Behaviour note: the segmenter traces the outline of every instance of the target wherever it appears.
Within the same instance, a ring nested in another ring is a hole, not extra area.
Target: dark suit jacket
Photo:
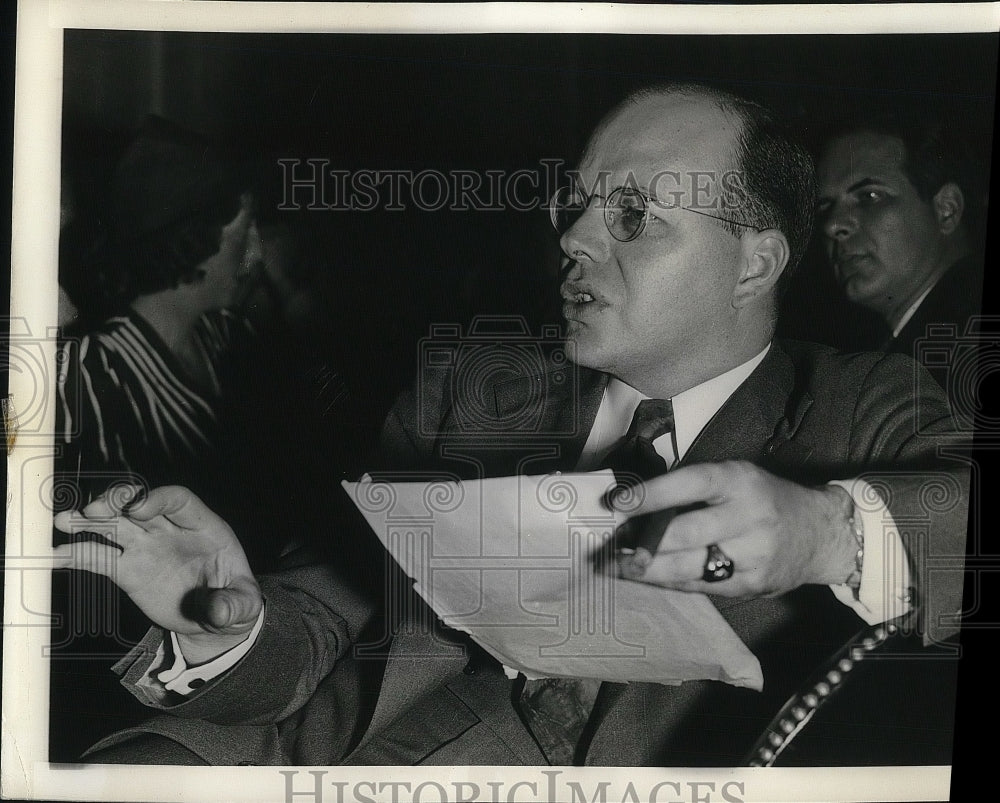
[[[418,605],[395,631],[371,722],[358,710],[357,658],[348,651],[368,613],[345,597],[316,566],[261,580],[267,611],[259,642],[235,669],[199,696],[175,706],[150,727],[186,743],[210,761],[385,764],[542,764],[545,760],[511,704],[512,686],[492,661],[478,659],[461,636],[420,621]],[[920,381],[915,405],[914,363],[897,355],[845,355],[803,344],[775,344],[763,362],[707,425],[683,461],[748,460],[800,482],[815,483],[864,475],[882,493],[907,545],[920,596],[927,640],[953,630],[961,606],[962,572],[939,569],[964,554],[968,490],[962,460],[940,461],[936,448],[948,443],[945,399],[934,383]],[[805,586],[781,597],[746,600],[713,599],[723,616],[761,660],[765,681],[763,694],[706,680],[673,687],[644,683],[604,685],[586,735],[586,763],[600,765],[729,765],[739,762],[759,732],[809,670],[863,624],[824,587]],[[466,477],[570,469],[576,464],[600,403],[607,377],[563,362],[537,375],[509,377],[471,398],[447,376],[401,397],[386,423],[385,444],[397,469],[446,469]],[[217,725],[194,727],[179,716],[237,726],[243,752],[221,747]],[[149,669],[150,658],[137,650],[121,668],[130,687]]]
[[[918,359],[917,342],[928,337],[928,326],[952,325],[958,337],[966,333],[968,323],[971,318],[982,314],[982,303],[984,276],[982,259],[974,256],[967,256],[950,267],[934,286],[896,337],[887,339],[885,351],[907,355]]]

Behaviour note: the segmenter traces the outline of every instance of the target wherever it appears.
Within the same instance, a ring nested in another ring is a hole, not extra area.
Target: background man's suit
[[[370,614],[365,605],[317,567],[261,579],[267,614],[257,645],[229,674],[198,696],[171,708],[172,717],[158,717],[148,729],[171,736],[213,763],[542,764],[545,760],[511,703],[512,685],[492,661],[452,645],[466,643],[457,634],[410,632],[397,627],[369,726],[358,659],[347,654]],[[960,461],[935,463],[936,446],[947,443],[947,406],[940,390],[923,381],[914,405],[914,363],[896,356],[842,355],[803,344],[774,344],[762,363],[702,431],[681,464],[734,459],[751,461],[777,474],[808,484],[864,475],[883,492],[896,522],[921,521],[917,530],[899,529],[910,550],[913,578],[923,578],[930,556],[963,555],[969,486]],[[587,765],[729,765],[739,762],[761,729],[809,671],[864,624],[825,587],[806,586],[777,598],[742,601],[714,598],[723,616],[760,659],[766,680],[763,694],[704,680],[671,687],[654,684],[604,684],[584,739]],[[607,376],[563,363],[545,375],[510,377],[470,399],[448,381],[404,395],[389,416],[383,437],[393,469],[444,469],[467,477],[573,470],[599,407]],[[954,626],[939,626],[938,616],[961,609],[962,572],[937,575],[922,599],[925,641],[949,634]],[[517,431],[475,427],[476,416],[492,408],[496,422],[511,420],[510,412],[536,403],[538,415],[523,417]],[[152,659],[139,649],[121,665],[125,683],[142,696],[134,683],[148,671]],[[947,498],[928,506],[929,470]],[[175,717],[206,719],[216,723],[186,722]],[[159,638],[153,632],[144,645],[154,647]],[[903,473],[874,475],[889,468]]]
[[[927,337],[929,326],[951,325],[955,327],[955,335],[959,337],[965,335],[969,319],[982,313],[983,263],[981,258],[971,255],[963,258],[946,270],[895,338],[886,338],[884,350],[916,357],[916,342]]]

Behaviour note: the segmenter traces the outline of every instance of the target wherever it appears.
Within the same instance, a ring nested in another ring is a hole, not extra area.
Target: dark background
[[[997,69],[997,35],[817,36],[785,37],[534,35],[412,36],[249,35],[68,31],[65,39],[64,166],[77,183],[81,211],[99,225],[109,169],[133,129],[151,111],[230,143],[242,152],[265,154],[265,165],[280,157],[326,158],[343,169],[535,169],[543,158],[576,159],[591,127],[614,101],[634,86],[665,79],[712,80],[771,103],[794,119],[812,146],[821,141],[830,119],[858,105],[938,108],[973,140],[980,153],[984,183],[988,176]],[[308,221],[318,259],[323,259],[323,291],[338,337],[328,344],[329,355],[351,378],[375,420],[417,370],[417,343],[434,322],[464,322],[477,312],[525,314],[532,327],[554,317],[556,242],[543,212],[424,212],[411,208],[404,212],[311,212]],[[980,764],[978,724],[990,726],[995,707],[988,630],[967,632],[956,749],[956,800],[985,768]],[[815,247],[807,256],[788,294],[781,326],[786,333],[836,342],[867,321],[841,302]],[[987,275],[987,312],[997,311],[990,294],[996,280]]]
[[[714,81],[770,103],[792,119],[810,145],[821,143],[831,120],[860,106],[934,109],[955,123],[977,147],[983,177],[988,177],[997,63],[996,35],[824,36],[421,35],[256,35],[155,32],[67,31],[65,37],[64,166],[78,186],[79,208],[100,218],[110,164],[142,117],[152,111],[219,140],[238,152],[262,156],[275,204],[280,201],[278,158],[327,159],[339,169],[539,170],[542,159],[561,159],[573,167],[594,124],[625,92],[639,85],[671,79]],[[544,211],[422,211],[409,204],[406,211],[313,211],[294,216],[307,225],[314,259],[321,264],[323,295],[336,336],[327,345],[333,359],[372,399],[372,415],[379,416],[416,370],[416,344],[434,322],[464,322],[474,313],[524,314],[533,328],[546,319],[559,321],[555,295],[558,247]],[[789,292],[782,321],[783,332],[848,346],[869,319],[841,302],[820,252],[811,250]]]

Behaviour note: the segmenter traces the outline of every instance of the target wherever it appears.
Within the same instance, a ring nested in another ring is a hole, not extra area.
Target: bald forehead
[[[581,163],[581,169],[613,170],[625,167],[636,169],[726,170],[732,167],[736,141],[741,125],[739,118],[723,110],[710,98],[699,95],[661,94],[641,99],[622,107],[596,131]]]

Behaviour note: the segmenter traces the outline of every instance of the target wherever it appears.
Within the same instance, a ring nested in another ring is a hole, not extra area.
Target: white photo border
[[[54,334],[56,314],[63,30],[69,28],[252,32],[431,33],[523,32],[680,34],[1000,32],[999,3],[769,6],[627,5],[559,3],[417,4],[217,2],[163,2],[156,0],[21,0],[18,13],[12,266],[12,333],[36,337]],[[56,765],[48,764],[48,666],[42,652],[48,637],[49,586],[46,555],[50,545],[51,515],[41,506],[28,503],[38,495],[16,481],[43,477],[52,457],[39,445],[24,444],[9,456],[4,636],[3,797],[55,800],[300,801],[319,799],[307,792],[318,779],[323,783],[322,801],[351,800],[350,789],[377,800],[407,800],[405,782],[413,789],[423,782],[470,783],[501,790],[504,800],[545,800],[553,782],[568,796],[567,779],[580,783],[589,800],[606,780],[608,801],[631,781],[648,790],[660,783],[664,800],[675,787],[697,800],[690,784],[714,784],[711,800],[719,800],[726,783],[734,799],[745,801],[939,800],[948,798],[951,767],[725,770],[590,768],[320,768],[201,768]],[[32,394],[31,376],[13,374],[10,391],[14,398]],[[54,343],[43,339],[43,358],[54,364]],[[55,419],[51,393],[43,422]],[[434,800],[433,787],[427,787],[426,800]]]

